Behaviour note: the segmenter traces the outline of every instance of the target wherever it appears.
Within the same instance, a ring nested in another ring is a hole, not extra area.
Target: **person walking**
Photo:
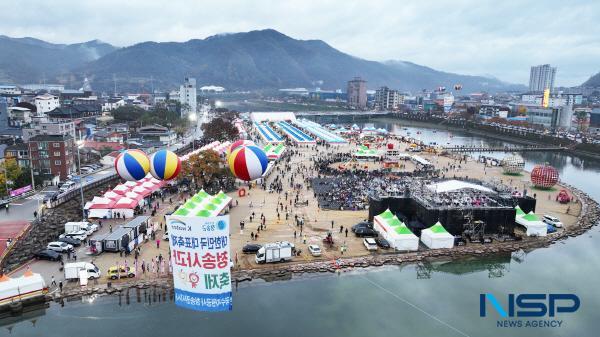
[[[156,248],[159,249],[160,247],[160,239],[157,239],[156,242]]]
[[[345,231],[345,236],[348,237],[348,228],[346,228]]]
[[[55,286],[53,287],[57,286],[57,284],[55,280],[55,278],[52,274],[51,279],[51,286]]]
[[[62,281],[59,281],[59,287],[61,294],[63,289],[63,285]]]

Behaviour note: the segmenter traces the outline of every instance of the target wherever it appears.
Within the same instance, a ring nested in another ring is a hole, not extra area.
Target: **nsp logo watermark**
[[[490,307],[493,308],[500,317],[504,318],[497,321],[497,327],[560,327],[563,323],[563,319],[555,319],[559,314],[566,313],[575,313],[579,308],[581,303],[579,297],[574,294],[508,294],[506,304],[504,307],[497,298],[491,293],[480,294],[480,317],[488,317],[488,302]],[[548,317],[544,319],[532,319],[532,318]]]

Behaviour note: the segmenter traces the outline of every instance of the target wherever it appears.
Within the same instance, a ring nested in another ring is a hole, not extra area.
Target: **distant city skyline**
[[[463,74],[492,76],[507,82],[528,85],[531,65],[550,64],[558,68],[555,86],[570,86],[579,85],[600,70],[600,27],[596,21],[600,8],[600,3],[589,1],[562,2],[558,1],[455,1],[451,2],[395,1],[377,1],[373,3],[354,1],[261,1],[257,3],[173,0],[168,4],[134,0],[126,2],[111,0],[96,2],[61,0],[49,2],[29,2],[10,0],[6,7],[12,9],[0,12],[0,33],[12,37],[32,37],[55,43],[72,43],[98,39],[121,47],[145,41],[184,41],[218,34],[272,28],[297,39],[319,39],[348,54],[374,61],[403,60],[445,71]]]

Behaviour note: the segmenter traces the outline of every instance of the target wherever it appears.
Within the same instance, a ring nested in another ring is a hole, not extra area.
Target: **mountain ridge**
[[[345,88],[347,80],[359,75],[368,81],[369,90],[384,85],[407,92],[444,86],[451,88],[458,83],[462,84],[463,92],[482,91],[492,92],[510,90],[523,90],[525,86],[507,83],[488,77],[455,74],[441,71],[407,61],[392,61],[380,62],[363,59],[341,52],[322,40],[303,40],[295,39],[273,29],[265,29],[246,32],[220,34],[201,39],[193,39],[183,42],[160,42],[146,41],[119,48],[94,40],[80,44],[60,45],[54,48],[36,46],[42,51],[75,50],[78,58],[68,66],[58,63],[57,70],[52,75],[59,81],[67,82],[80,81],[84,76],[89,78],[95,89],[112,91],[115,77],[121,90],[148,90],[152,81],[154,87],[166,90],[178,87],[185,77],[195,77],[200,86],[211,84],[218,85],[234,90],[249,90],[276,89],[284,87],[311,87],[317,85],[329,89]],[[6,71],[0,55],[0,81]],[[33,39],[24,43],[35,44],[45,41]],[[34,67],[34,71],[24,77],[35,77],[35,71],[40,71]],[[89,50],[93,50],[98,54],[94,55]]]

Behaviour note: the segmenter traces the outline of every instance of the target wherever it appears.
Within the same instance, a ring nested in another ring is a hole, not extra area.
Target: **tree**
[[[193,180],[196,184],[196,185],[205,187],[210,184],[213,180],[219,179],[228,174],[228,171],[224,168],[222,159],[216,151],[208,150],[190,156],[187,161],[183,162],[181,173],[179,179],[186,179]]]
[[[232,122],[221,118],[215,118],[209,122],[202,125],[202,129],[205,139],[209,141],[229,141],[233,140],[237,138],[239,133],[237,129]]]
[[[131,122],[138,121],[146,112],[145,110],[139,107],[130,105],[126,105],[117,108],[111,112],[112,115],[115,121],[122,122]]]
[[[22,171],[14,158],[9,159],[5,159],[0,165],[0,195],[4,196],[8,196],[7,189],[10,190],[17,188],[25,186],[19,184],[19,179],[22,175]]]

